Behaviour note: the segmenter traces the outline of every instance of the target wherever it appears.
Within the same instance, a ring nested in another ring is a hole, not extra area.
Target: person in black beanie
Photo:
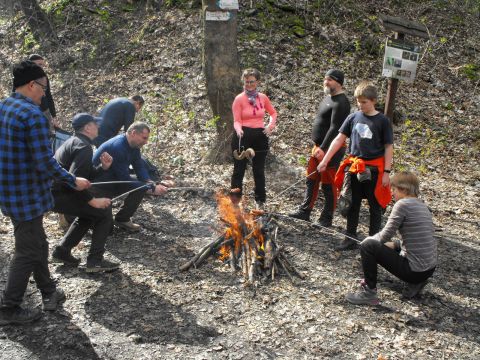
[[[3,214],[11,219],[14,229],[15,244],[14,255],[10,262],[6,285],[0,297],[0,325],[21,324],[33,321],[42,316],[38,309],[27,309],[20,307],[31,275],[42,295],[43,310],[53,311],[65,298],[64,292],[57,288],[50,275],[48,264],[48,242],[43,226],[43,214],[53,208],[53,199],[50,189],[52,180],[60,181],[75,189],[80,191],[89,187],[90,183],[87,179],[74,176],[62,168],[54,159],[48,136],[48,121],[40,110],[39,106],[47,86],[45,73],[42,68],[30,61],[25,61],[13,66],[13,83],[16,91],[0,103],[0,207]]]
[[[331,69],[325,74],[324,81],[324,92],[326,96],[322,101],[318,109],[317,114],[313,123],[312,136],[312,140],[314,143],[308,163],[307,172],[306,189],[304,199],[296,212],[289,214],[292,217],[304,220],[310,221],[310,215],[318,195],[320,184],[325,198],[323,209],[319,219],[319,224],[323,226],[328,227],[332,225],[334,209],[335,209],[337,196],[333,181],[340,162],[345,154],[345,147],[343,147],[337,152],[329,163],[327,169],[321,173],[316,172],[316,168],[324,156],[332,141],[337,135],[339,129],[350,112],[350,104],[343,90],[344,76],[343,72],[337,69]]]
[[[55,132],[55,127],[59,127],[59,125],[56,118],[57,116],[56,110],[53,98],[51,92],[50,82],[45,72],[44,73],[46,80],[47,85],[45,91],[45,95],[41,98],[40,108],[49,121],[50,136],[52,137]],[[32,62],[39,66],[43,71],[46,66],[45,59],[41,55],[37,54],[31,54],[27,60]],[[14,83],[12,92],[15,92],[16,88]]]

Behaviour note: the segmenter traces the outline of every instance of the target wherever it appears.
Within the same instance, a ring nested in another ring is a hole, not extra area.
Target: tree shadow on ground
[[[217,337],[219,334],[215,329],[199,325],[194,315],[186,312],[182,308],[171,303],[152,291],[149,286],[135,282],[128,276],[120,272],[115,272],[110,277],[101,276],[102,285],[86,300],[85,309],[91,319],[113,331],[124,333],[128,336],[136,336],[140,342],[155,343],[164,343],[201,344],[205,345],[210,342],[210,338]]]

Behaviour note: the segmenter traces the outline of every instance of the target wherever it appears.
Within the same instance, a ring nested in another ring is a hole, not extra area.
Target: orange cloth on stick
[[[343,182],[345,174],[344,170],[346,166],[350,165],[349,172],[355,174],[364,172],[367,166],[375,166],[378,170],[378,176],[374,194],[376,199],[383,209],[390,203],[392,196],[390,186],[382,186],[382,179],[384,171],[384,157],[380,157],[372,160],[366,160],[350,155],[340,164],[340,165],[335,177],[334,183],[338,192],[340,192]]]

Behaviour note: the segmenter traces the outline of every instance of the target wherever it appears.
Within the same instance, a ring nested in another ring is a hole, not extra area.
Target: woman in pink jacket
[[[232,142],[232,150],[242,151],[251,148],[255,151],[255,155],[252,160],[252,167],[255,185],[255,200],[258,208],[263,208],[266,199],[265,180],[265,160],[269,149],[268,138],[274,129],[276,124],[277,114],[268,97],[264,94],[257,91],[257,86],[260,80],[260,72],[252,67],[243,71],[242,78],[244,86],[244,91],[237,95],[232,105],[235,131]],[[248,160],[249,159],[245,158],[240,160],[234,158],[234,168],[231,180],[231,189],[240,189],[240,192],[235,192],[237,196],[242,196],[242,183]],[[267,112],[269,116],[269,121],[266,127],[264,120]]]

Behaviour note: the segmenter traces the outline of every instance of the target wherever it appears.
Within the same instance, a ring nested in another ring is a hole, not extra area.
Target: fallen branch
[[[212,249],[225,240],[225,238],[223,234],[216,239],[212,242],[203,247],[193,258],[179,268],[180,271],[184,271],[188,270],[194,263],[197,267],[200,264],[195,264],[199,258],[206,252],[211,252],[211,248]]]

